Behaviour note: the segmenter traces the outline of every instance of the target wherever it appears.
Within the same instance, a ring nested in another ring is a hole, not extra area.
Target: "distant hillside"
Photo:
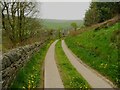
[[[76,22],[79,27],[82,25],[83,25],[83,21],[81,20],[62,20],[48,19],[42,19],[43,26],[46,28],[51,29],[55,29],[62,28],[66,29],[67,28],[71,28],[71,24],[72,22]]]

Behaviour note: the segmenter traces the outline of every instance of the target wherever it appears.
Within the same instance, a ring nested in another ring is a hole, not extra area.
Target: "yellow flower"
[[[30,83],[28,86],[28,89],[30,89]]]
[[[101,63],[101,67],[103,64],[104,63]]]
[[[25,89],[24,85],[22,88]]]
[[[29,79],[28,84],[30,84],[30,80]]]
[[[33,77],[33,75],[30,76]]]
[[[107,64],[105,64],[104,67],[105,69],[107,66]]]

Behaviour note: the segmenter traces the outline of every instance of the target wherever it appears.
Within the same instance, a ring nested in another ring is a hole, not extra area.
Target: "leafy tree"
[[[32,2],[28,2],[22,1],[24,2],[18,2],[15,0],[14,2],[10,2],[5,0],[1,1],[0,0],[0,5],[2,8],[2,23],[3,27],[2,27],[5,31],[9,38],[14,44],[18,42],[22,42],[26,39],[31,36],[31,32],[33,34],[32,28],[31,30],[30,28],[33,24],[34,21],[35,24],[35,20],[33,19],[35,15],[38,11],[36,8],[36,6],[37,4]],[[31,22],[32,20],[33,22]]]
[[[85,23],[83,23],[87,26],[88,26],[92,24],[97,24],[95,23],[99,22],[99,13],[95,5],[94,8],[89,9],[85,14]]]
[[[76,23],[74,22],[72,24],[71,22],[71,26],[74,28],[75,32],[77,28],[78,27]]]
[[[92,2],[89,9],[87,10],[85,16],[84,20],[85,20],[84,24],[87,26],[89,26],[93,24],[99,23],[112,18],[113,17],[118,14],[120,14],[120,2]]]

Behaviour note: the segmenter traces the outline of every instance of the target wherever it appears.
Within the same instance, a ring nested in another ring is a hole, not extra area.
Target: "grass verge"
[[[61,43],[59,40],[57,44],[56,43],[56,48],[55,49],[56,53],[55,58],[56,56],[56,61],[61,77],[61,78],[63,82],[65,88],[77,88],[86,89],[91,87],[88,85],[88,84],[83,78],[72,65],[66,56],[63,50],[62,51]]]
[[[112,81],[117,85],[119,84],[118,69],[118,49],[116,47],[115,43],[111,42],[113,41],[111,40],[116,41],[115,38],[112,37],[116,35],[113,34],[118,30],[118,26],[120,26],[120,23],[117,23],[112,26],[108,28],[104,28],[100,30],[96,31],[94,30],[90,30],[82,33],[78,35],[73,37],[74,36],[69,36],[65,39],[66,43],[68,46],[73,52],[74,53],[82,60],[87,64],[101,73]]]
[[[12,86],[11,84],[11,88],[19,88],[26,89],[35,88],[39,88],[37,87],[43,88],[43,71],[42,69],[44,60],[47,50],[49,47],[51,43],[47,42],[42,48],[41,47],[39,52],[34,54],[30,59],[26,65],[22,68],[20,70],[17,75],[15,81],[14,79]]]

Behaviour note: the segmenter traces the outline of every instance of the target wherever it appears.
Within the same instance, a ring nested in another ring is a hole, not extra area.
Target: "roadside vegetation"
[[[62,80],[65,88],[75,88],[86,89],[90,88],[90,87],[86,81],[84,79],[77,71],[72,65],[66,56],[63,50],[62,49],[61,45],[61,41],[58,41],[57,45],[56,43],[56,50],[55,48],[56,54],[56,56],[55,54],[57,64],[61,77]]]
[[[118,67],[119,69],[118,52],[119,51],[118,49],[115,42],[112,42],[116,40],[115,39],[114,37],[117,36],[118,33],[115,34],[115,32],[118,32],[118,26],[120,26],[120,23],[117,23],[112,26],[107,28],[103,28],[99,30],[90,30],[77,35],[73,37],[74,36],[69,35],[65,40],[69,48],[82,60],[87,64],[101,73],[112,81],[119,86],[119,74]]]
[[[6,0],[2,0],[1,2],[0,0],[0,5],[2,20],[1,18],[2,28],[2,49],[3,53],[5,53],[9,51],[11,49],[15,48],[29,44],[46,40],[46,39],[51,37],[51,32],[46,30],[46,31],[42,29],[43,25],[42,27],[41,21],[38,17],[38,15],[40,11],[37,7],[41,4],[37,2],[30,2],[32,1],[25,2],[27,1],[23,0],[23,2],[19,2],[15,1],[11,2],[7,2]]]
[[[86,11],[84,21],[84,25],[87,26],[91,26],[91,25],[100,23],[110,19],[114,17],[115,17],[115,16],[120,14],[120,2],[91,2],[89,9]],[[102,0],[98,0],[96,1],[100,1]]]
[[[65,40],[69,48],[82,60],[87,64],[98,71],[109,79],[115,84],[119,87],[120,87],[120,76],[119,72],[120,66],[120,28],[120,7],[120,2],[91,2],[89,9],[86,11],[84,21],[84,27],[83,27],[76,31],[71,31],[70,34]]]
[[[41,4],[37,2],[34,2],[23,0],[23,2],[17,2],[16,0],[13,2],[8,2],[5,0],[1,1],[0,2],[0,6],[2,18],[1,20],[2,26],[2,41],[0,45],[0,50],[2,47],[2,52],[4,53],[9,52],[10,49],[12,49],[29,44],[34,44],[32,43],[43,41],[49,38],[49,40],[53,40],[59,38],[61,38],[67,36],[65,39],[66,43],[71,50],[88,65],[96,70],[105,76],[109,79],[115,84],[119,87],[120,87],[120,72],[119,74],[120,68],[120,21],[120,2],[91,2],[89,9],[86,11],[84,20],[56,20],[48,19],[42,20],[38,18],[39,12],[40,12],[37,6]],[[47,50],[51,43],[47,42],[42,48],[41,47],[39,52],[35,53],[25,66],[20,69],[17,74],[16,79],[12,82],[11,87],[12,88],[19,88],[28,89],[32,88],[41,87],[43,88],[43,78],[42,73],[43,73],[42,69],[45,55],[47,51]],[[56,60],[62,80],[64,84],[65,88],[79,88],[83,89],[90,88],[88,84],[72,65],[67,58],[64,53],[61,46],[61,42],[59,41],[56,45]],[[70,35],[66,35],[70,33]]]
[[[25,66],[19,70],[17,75],[16,78],[11,85],[11,88],[21,88],[26,90],[27,89],[29,90],[30,88],[34,89],[35,88],[43,88],[43,66],[44,60],[47,50],[52,42],[51,40],[51,42],[47,42],[41,49],[40,47],[40,51],[37,53],[36,53],[33,55]]]

